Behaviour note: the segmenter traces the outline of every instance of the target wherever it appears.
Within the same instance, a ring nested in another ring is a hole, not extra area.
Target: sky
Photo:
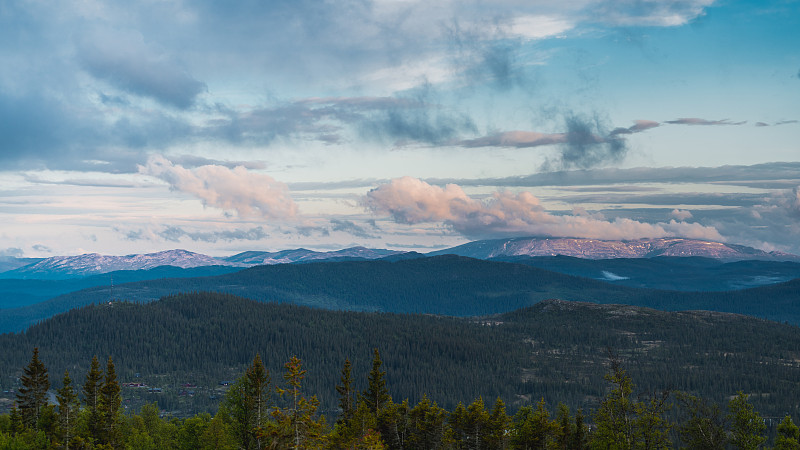
[[[462,0],[254,0],[4,1],[0,8],[0,256],[44,257],[94,252],[120,255],[180,248],[221,257],[248,250],[274,251],[301,247],[324,251],[356,246],[427,252],[481,239],[534,236],[622,239],[673,237],[698,238],[800,255],[800,0]]]

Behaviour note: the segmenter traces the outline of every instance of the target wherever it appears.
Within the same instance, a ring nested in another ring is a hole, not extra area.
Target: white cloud
[[[379,214],[388,214],[397,222],[408,224],[427,222],[441,222],[470,238],[529,235],[605,239],[629,239],[671,237],[682,237],[720,241],[724,239],[716,229],[695,223],[675,222],[649,224],[625,218],[617,218],[610,221],[598,216],[579,211],[571,215],[558,215],[546,211],[537,198],[528,192],[512,193],[508,191],[495,192],[490,199],[484,202],[470,198],[458,185],[450,184],[442,188],[411,177],[404,177],[395,179],[368,192],[364,201],[366,206]]]
[[[672,218],[673,218],[679,221],[684,221],[692,218],[693,216],[691,212],[687,210],[682,210],[674,209],[670,214]]]
[[[240,216],[247,217],[260,216],[269,219],[284,220],[297,216],[297,207],[290,195],[287,186],[267,175],[251,172],[241,166],[232,168],[216,165],[205,165],[190,170],[174,164],[162,156],[156,155],[150,157],[146,166],[139,166],[139,173],[153,176],[169,183],[171,189],[191,194],[201,200],[206,205],[236,211]]]

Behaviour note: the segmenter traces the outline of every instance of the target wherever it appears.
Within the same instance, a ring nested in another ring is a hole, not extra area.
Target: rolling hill
[[[744,314],[784,322],[800,324],[800,279],[757,288],[723,292],[683,292],[633,288],[562,274],[524,265],[446,255],[436,257],[389,261],[351,261],[259,266],[233,273],[208,277],[151,280],[124,284],[114,287],[114,300],[148,302],[170,294],[200,291],[224,292],[263,302],[289,303],[328,309],[467,316],[503,313],[553,298],[577,301],[636,305],[671,311],[700,309]],[[106,285],[62,295],[41,303],[20,308],[1,310],[0,331],[17,331],[58,313],[89,304],[109,301],[111,293]]]
[[[529,404],[544,396],[551,406],[560,401],[589,411],[605,392],[609,349],[620,357],[641,393],[659,389],[686,390],[720,402],[740,390],[750,394],[754,405],[766,416],[798,413],[800,354],[800,331],[795,327],[733,314],[701,312],[665,312],[639,307],[546,300],[533,306],[498,315],[470,318],[419,315],[330,311],[283,304],[265,304],[223,294],[199,293],[172,296],[144,305],[116,302],[73,310],[47,320],[22,333],[0,335],[0,388],[10,389],[36,346],[55,383],[66,368],[77,381],[83,376],[93,355],[114,357],[120,382],[136,381],[163,388],[161,394],[148,393],[146,389],[125,388],[122,396],[133,403],[158,401],[161,407],[184,414],[214,409],[224,390],[218,382],[237,378],[256,353],[260,353],[274,380],[279,380],[283,362],[293,355],[301,357],[308,372],[307,390],[320,396],[324,409],[334,408],[341,366],[348,357],[352,362],[356,389],[363,390],[373,348],[380,348],[387,376],[387,386],[397,401],[407,398],[414,404],[425,394],[448,409],[481,396],[488,401],[501,396],[511,406]],[[190,398],[179,393],[185,384],[193,385],[197,394]]]

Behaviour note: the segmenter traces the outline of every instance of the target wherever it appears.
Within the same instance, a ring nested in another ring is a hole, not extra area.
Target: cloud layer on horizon
[[[608,220],[599,215],[576,210],[570,215],[558,215],[546,211],[537,198],[528,192],[512,193],[508,191],[497,191],[486,201],[475,200],[467,195],[460,186],[451,184],[442,188],[411,177],[401,177],[368,192],[363,203],[375,213],[389,215],[397,222],[411,225],[426,222],[441,222],[470,239],[479,239],[525,235],[605,239],[629,239],[671,237],[682,237],[720,241],[725,240],[716,229],[698,224],[673,220],[651,224],[623,218]]]

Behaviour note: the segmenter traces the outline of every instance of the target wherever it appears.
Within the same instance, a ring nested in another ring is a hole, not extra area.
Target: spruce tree
[[[39,359],[39,352],[38,347],[33,349],[33,355],[31,361],[24,369],[24,373],[20,380],[22,385],[17,394],[17,405],[22,423],[26,427],[33,429],[38,429],[38,423],[44,409],[47,405],[47,392],[50,386],[47,370],[43,363]]]
[[[340,397],[339,404],[341,411],[341,413],[336,423],[345,423],[352,418],[354,410],[351,371],[351,362],[346,358],[341,374],[340,381],[341,384],[336,386],[336,390]]]
[[[262,443],[263,429],[267,422],[270,403],[269,394],[270,379],[269,372],[265,369],[259,354],[257,354],[244,375],[240,377],[227,393],[223,404],[232,419],[232,429],[240,447],[247,449],[263,447]]]
[[[386,386],[385,371],[380,370],[382,363],[378,349],[375,348],[372,368],[368,376],[368,388],[360,395],[360,400],[363,400],[372,412],[377,415],[384,405],[392,399]]]
[[[271,433],[273,440],[270,445],[285,448],[299,449],[306,448],[316,448],[322,433],[324,424],[316,416],[319,404],[315,395],[308,399],[302,394],[302,383],[306,373],[299,358],[293,356],[284,366],[286,371],[283,377],[289,387],[285,389],[280,388],[276,389],[280,396],[290,395],[287,407],[282,409],[277,409],[272,413],[275,423]]]
[[[105,376],[105,380],[100,389],[100,401],[98,407],[100,412],[102,427],[102,441],[116,448],[121,442],[121,437],[119,428],[121,401],[121,390],[116,375],[115,367],[112,358],[109,356]]]
[[[86,375],[86,379],[82,389],[82,391],[87,412],[87,426],[90,437],[98,442],[101,436],[102,420],[100,406],[101,408],[101,391],[103,374],[100,367],[96,354],[91,361],[90,368]]]
[[[64,449],[69,450],[71,441],[75,435],[76,422],[80,407],[78,396],[68,371],[65,371],[62,388],[58,389],[56,397],[58,402],[58,437],[61,442]]]

